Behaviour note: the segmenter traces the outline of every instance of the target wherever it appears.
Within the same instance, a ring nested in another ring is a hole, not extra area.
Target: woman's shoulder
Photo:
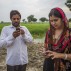
[[[50,31],[49,27],[48,30],[47,29],[46,33],[47,35]]]
[[[71,35],[71,28],[69,28],[68,30],[70,37]]]
[[[66,31],[66,35],[65,36],[67,37],[71,37],[71,28],[70,28]]]
[[[71,28],[69,28],[69,35],[71,38]]]

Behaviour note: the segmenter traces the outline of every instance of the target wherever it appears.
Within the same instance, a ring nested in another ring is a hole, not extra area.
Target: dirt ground
[[[29,62],[27,66],[27,71],[42,71],[43,69],[43,63],[44,59],[43,55],[39,52],[40,48],[43,47],[43,43],[34,43],[29,45],[28,46],[28,50]],[[0,49],[0,71],[6,71],[5,56],[6,58],[6,50],[7,49],[4,48]]]

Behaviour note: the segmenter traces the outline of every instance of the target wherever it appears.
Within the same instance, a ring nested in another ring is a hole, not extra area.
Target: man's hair
[[[12,10],[10,13],[10,20],[14,14],[15,16],[16,14],[20,16],[21,19],[21,13],[20,15],[19,11],[15,10]]]

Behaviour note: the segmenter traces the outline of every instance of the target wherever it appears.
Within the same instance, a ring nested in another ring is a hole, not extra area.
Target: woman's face
[[[63,26],[62,23],[63,25],[61,18],[56,17],[53,15],[51,16],[50,16],[49,20],[52,26],[56,29],[58,29],[62,27]]]
[[[13,15],[11,19],[12,23],[12,24],[14,27],[18,27],[20,24],[20,17],[17,13],[16,15]]]

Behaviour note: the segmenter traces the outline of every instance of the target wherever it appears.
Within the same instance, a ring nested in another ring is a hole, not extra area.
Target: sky
[[[51,9],[55,7],[59,7],[62,8],[65,13],[67,17],[67,18],[71,18],[71,11],[69,11],[69,10],[65,5],[66,0],[1,0],[0,3],[0,21],[9,22],[10,22],[10,11],[13,10],[18,10],[21,14],[22,18],[21,19],[22,22],[22,19],[26,19],[27,21],[27,17],[30,15],[34,15],[34,17],[38,19],[42,17],[44,17],[48,18],[48,15]]]

